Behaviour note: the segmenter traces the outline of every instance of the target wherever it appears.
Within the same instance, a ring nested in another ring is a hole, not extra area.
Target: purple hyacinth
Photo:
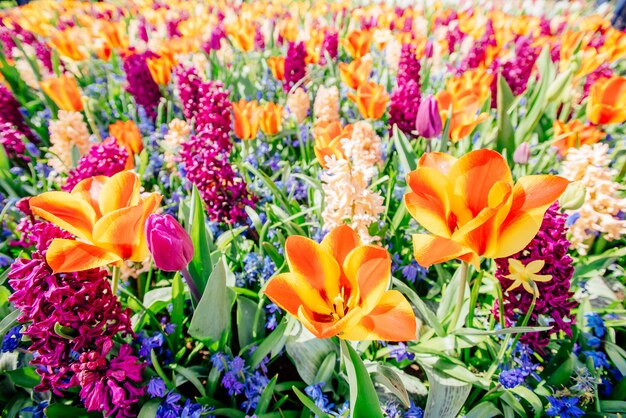
[[[194,127],[197,134],[214,145],[220,152],[229,153],[232,147],[230,139],[231,115],[231,104],[228,98],[229,93],[220,81],[209,81],[198,85],[198,98],[195,115],[195,122]]]
[[[603,63],[588,75],[585,81],[584,87],[583,94],[580,100],[581,101],[588,97],[591,85],[595,83],[598,79],[603,78],[609,78],[613,76],[613,71],[610,67],[608,63]]]
[[[338,52],[338,33],[334,31],[326,31],[321,47],[319,65],[326,65],[326,54],[332,59],[336,59]]]
[[[487,55],[487,48],[490,46],[496,46],[497,42],[495,38],[495,32],[493,26],[493,22],[489,20],[486,28],[485,33],[481,39],[475,41],[468,53],[461,63],[457,71],[459,75],[467,71],[478,67],[485,62]]]
[[[1,83],[0,86],[0,109],[3,109],[0,113],[0,124],[7,124],[13,127],[27,137],[30,142],[37,143],[38,141],[28,125],[25,123],[24,117],[20,111],[20,104],[9,89]]]
[[[30,161],[29,157],[25,155],[26,149],[25,138],[24,134],[8,123],[0,123],[0,144],[3,146],[6,153],[9,158],[15,160],[20,160],[26,162]]]
[[[305,61],[307,53],[304,42],[290,42],[288,48],[285,60],[284,88],[287,92],[306,75],[306,65]]]
[[[567,254],[570,244],[566,237],[567,228],[565,224],[567,216],[559,212],[559,203],[555,203],[546,211],[540,230],[530,243],[520,252],[508,257],[495,260],[497,265],[496,276],[505,290],[512,282],[504,276],[509,274],[509,258],[517,259],[525,265],[535,260],[543,260],[546,264],[539,274],[552,276],[551,280],[544,282],[535,282],[540,296],[537,300],[534,308],[527,326],[538,326],[544,324],[546,320],[540,321],[539,317],[547,318],[552,326],[551,330],[523,334],[520,341],[541,353],[543,348],[548,344],[550,335],[563,331],[567,336],[572,337],[571,325],[575,322],[575,318],[570,311],[577,306],[577,302],[572,299],[573,294],[570,290],[570,281],[574,271],[572,258]],[[521,286],[505,292],[503,308],[506,320],[510,324],[520,321],[530,308],[533,296]],[[499,316],[499,310],[497,305],[494,309],[494,315]]]
[[[126,89],[133,97],[136,103],[144,108],[150,118],[155,119],[157,115],[157,110],[161,97],[161,93],[158,84],[153,80],[147,64],[147,59],[157,57],[157,55],[149,51],[144,53],[134,53],[128,56],[124,60],[123,68],[126,74],[127,85]]]
[[[420,71],[421,67],[419,61],[415,55],[415,48],[411,45],[403,45],[399,63],[397,79],[397,85],[394,89],[391,95],[390,106],[390,116],[389,123],[392,127],[395,123],[401,131],[408,135],[415,130],[415,123],[421,98],[420,87]]]
[[[200,87],[203,83],[195,68],[180,66],[175,69],[176,80],[176,84],[180,101],[182,105],[182,111],[185,118],[189,120],[194,118],[198,108]]]
[[[75,185],[84,179],[99,175],[111,176],[125,169],[126,162],[128,154],[125,148],[117,143],[112,137],[103,142],[92,146],[87,153],[80,158],[76,167],[69,172],[66,182],[61,188],[65,191],[69,191],[73,189]]]
[[[54,238],[73,239],[70,234],[47,222],[38,222],[33,226],[32,235],[36,242],[36,250],[31,255],[30,259],[18,258],[11,267],[9,273],[9,283],[15,292],[8,298],[20,311],[19,322],[27,325],[22,333],[30,339],[31,344],[29,350],[38,354],[31,361],[41,378],[41,383],[34,388],[38,391],[51,391],[61,397],[62,391],[80,385],[85,389],[84,382],[77,380],[73,367],[77,360],[75,355],[105,348],[119,332],[124,335],[133,333],[130,322],[130,310],[124,310],[121,304],[112,293],[106,271],[100,268],[71,273],[53,273],[46,261],[46,251]],[[123,376],[118,375],[114,377],[119,382]]]

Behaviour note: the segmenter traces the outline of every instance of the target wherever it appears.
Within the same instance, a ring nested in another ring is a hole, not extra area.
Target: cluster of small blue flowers
[[[174,360],[171,352],[166,343],[164,334],[160,332],[156,331],[150,336],[145,331],[141,331],[136,340],[139,344],[138,354],[148,365],[152,365],[151,358],[151,351],[154,350],[156,356],[162,359],[163,364],[169,364]]]
[[[311,398],[316,406],[323,412],[327,413],[333,416],[343,416],[344,412],[349,411],[349,402],[347,401],[337,407],[335,411],[335,404],[330,401],[327,396],[322,389],[325,384],[323,382],[312,385],[307,386],[304,390],[307,396]]]
[[[22,336],[21,331],[22,325],[18,325],[11,328],[5,335],[3,339],[1,348],[0,352],[4,353],[5,352],[13,352],[18,346],[21,340]]]
[[[243,271],[237,274],[236,283],[238,287],[250,287],[256,285],[256,284],[261,285],[271,278],[276,270],[276,266],[270,257],[267,255],[263,257],[256,253],[252,252],[245,255],[243,261]]]
[[[389,357],[394,359],[399,362],[405,360],[409,360],[411,361],[415,359],[415,355],[412,353],[407,351],[407,346],[404,342],[400,342],[395,345],[389,344],[388,347],[390,350]]]
[[[395,401],[387,401],[383,407],[383,410],[386,417],[393,418],[423,418],[424,414],[423,408],[416,407],[412,401],[409,409],[405,411],[401,404]]]
[[[546,415],[555,417],[566,418],[578,418],[584,416],[585,412],[581,409],[576,406],[580,400],[575,397],[567,397],[557,398],[550,396],[547,397],[549,403],[549,407],[546,411]]]
[[[30,413],[31,418],[44,418],[46,417],[45,410],[48,406],[49,402],[47,401],[42,401],[35,405],[28,407],[24,408],[19,412],[26,412]]]
[[[529,346],[524,344],[518,343],[513,352],[513,359],[517,366],[513,368],[508,368],[508,366],[500,373],[499,380],[503,387],[510,389],[522,384],[528,376],[533,376],[538,381],[542,380],[535,371],[539,365],[533,362],[531,357],[533,353]]]
[[[275,329],[278,323],[277,315],[281,314],[280,313],[280,309],[275,303],[271,303],[265,306],[266,318],[266,323],[265,328],[271,331]]]
[[[208,410],[199,404],[191,402],[189,398],[181,405],[180,401],[181,395],[172,391],[168,393],[165,383],[161,378],[156,377],[151,379],[148,384],[147,393],[152,398],[161,398],[163,399],[158,408],[156,414],[156,418],[176,418],[180,417],[191,418],[199,418],[202,416],[208,418],[213,418],[213,415],[206,415]]]
[[[221,381],[223,388],[228,391],[229,396],[234,396],[243,395],[245,399],[240,406],[243,411],[248,412],[255,409],[264,390],[270,380],[266,375],[267,371],[267,359],[263,360],[254,370],[247,366],[243,358],[239,356],[233,357],[230,355],[218,352],[212,355],[211,360],[213,367],[224,374]]]

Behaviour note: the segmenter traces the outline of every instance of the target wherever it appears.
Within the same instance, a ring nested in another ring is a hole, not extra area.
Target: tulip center
[[[331,312],[332,319],[336,321],[344,317],[347,312],[348,308],[345,303],[345,292],[343,286],[340,293],[333,300],[333,304],[334,312]]]

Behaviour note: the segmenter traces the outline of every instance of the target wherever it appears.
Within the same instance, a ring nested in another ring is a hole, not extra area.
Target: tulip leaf
[[[427,306],[413,290],[401,281],[393,277],[393,286],[402,292],[415,306],[418,312],[427,325],[434,329],[438,336],[444,336],[446,335],[445,331],[434,312],[431,311]]]
[[[138,414],[138,418],[155,418],[161,403],[161,399],[152,399],[145,403],[142,407]]]
[[[212,342],[219,341],[224,332],[229,328],[231,307],[235,296],[235,292],[229,290],[226,285],[228,270],[224,257],[221,257],[217,263],[209,278],[208,282],[191,320],[188,331],[189,335],[203,342],[207,341]]]
[[[238,340],[241,347],[245,347],[255,341],[255,336],[262,336],[265,322],[265,313],[262,307],[259,307],[257,303],[248,298],[241,296],[237,296],[237,328]],[[257,317],[257,309],[259,309],[260,314],[258,319],[255,321]]]
[[[275,375],[266,386],[261,395],[258,401],[257,406],[255,410],[255,415],[260,415],[266,412],[270,405],[270,404],[278,376],[279,375]]]
[[[330,339],[321,339],[317,338],[309,331],[299,323],[295,323],[294,330],[286,339],[285,346],[287,353],[297,367],[297,372],[305,383],[311,385],[321,382],[316,380],[318,371],[330,353],[336,353],[336,345],[332,343]]]
[[[382,418],[383,416],[380,406],[379,399],[369,374],[361,358],[351,345],[344,340],[340,340],[341,348],[341,353],[345,363],[348,377],[348,382],[350,390],[350,417],[353,418],[367,417],[372,418]]]
[[[195,283],[199,293],[203,293],[212,270],[211,259],[211,247],[209,244],[209,238],[206,230],[205,215],[201,197],[196,186],[194,184],[191,199],[189,217],[187,224],[187,231],[190,235],[194,248],[194,255],[188,267],[189,272]]]
[[[319,418],[330,418],[330,415],[324,412],[317,406],[313,400],[312,400],[297,388],[298,387],[293,386],[292,388],[294,392],[300,401],[312,412]]]
[[[490,402],[486,401],[480,403],[466,414],[466,418],[492,418],[497,416],[502,415],[502,412],[495,406]]]
[[[175,348],[178,344],[179,337],[182,335],[182,329],[184,318],[185,320],[184,310],[186,302],[185,295],[185,288],[180,273],[178,273],[174,276],[171,289],[172,293],[171,297],[172,303],[171,321],[175,326],[173,344],[172,344]]]
[[[153,313],[157,313],[163,309],[169,304],[172,299],[172,287],[161,287],[149,291],[144,295],[143,304],[146,308],[151,310]]]
[[[514,96],[505,78],[499,72],[497,82],[497,129],[496,150],[502,154],[505,149],[507,150],[506,154],[511,164],[513,152],[515,151],[515,133],[510,119],[509,110],[514,99]]]
[[[418,159],[410,143],[407,138],[397,127],[397,125],[393,125],[393,142],[397,151],[400,165],[402,172],[407,173],[416,169]]]
[[[622,375],[626,375],[626,351],[617,345],[609,341],[605,341],[605,349],[608,355],[612,362]]]
[[[403,403],[406,408],[410,408],[410,398],[402,380],[396,369],[379,363],[375,363],[375,368],[372,374],[373,381],[382,385],[395,395]]]
[[[288,319],[283,319],[273,332],[266,338],[261,343],[251,355],[249,359],[249,363],[252,368],[256,368],[266,356],[272,357],[278,354],[284,346],[285,341],[287,337],[285,334],[285,330],[287,329]]]
[[[470,392],[472,386],[471,384],[457,379],[434,368],[429,367],[422,364],[427,374],[430,388],[425,409],[424,418],[455,418],[463,406]]]

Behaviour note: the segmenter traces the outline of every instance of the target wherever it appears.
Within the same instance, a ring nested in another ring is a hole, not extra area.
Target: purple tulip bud
[[[431,94],[421,101],[417,114],[416,123],[416,129],[419,135],[427,139],[431,139],[439,135],[442,130],[442,123],[436,99]]]
[[[527,164],[529,160],[530,156],[530,146],[526,141],[518,146],[513,155],[513,161],[518,164]]]
[[[170,215],[151,214],[147,219],[145,229],[148,247],[154,259],[156,266],[162,270],[167,271],[179,271],[185,268],[189,263],[193,257],[194,251],[193,245],[189,236],[185,230],[178,222],[175,218]]]
[[[428,39],[425,45],[424,56],[427,58],[432,58],[433,54],[433,48],[434,48],[432,40]]]

